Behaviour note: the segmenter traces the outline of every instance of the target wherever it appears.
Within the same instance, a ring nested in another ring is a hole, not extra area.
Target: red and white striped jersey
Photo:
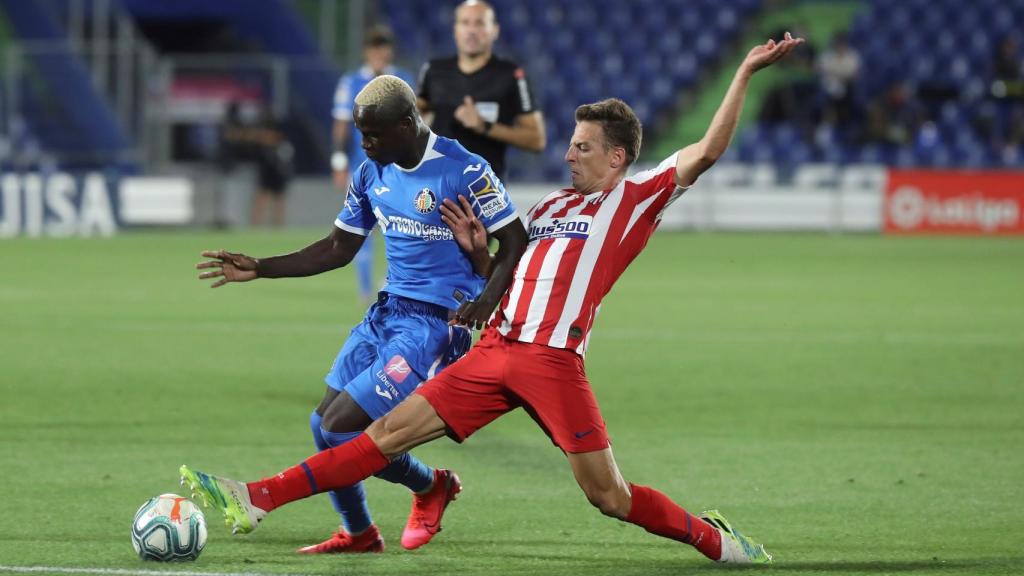
[[[515,270],[513,279],[490,323],[509,339],[573,350],[580,355],[584,354],[593,324],[603,298],[628,266],[642,250],[659,223],[664,209],[686,190],[675,185],[676,153],[654,168],[624,179],[611,190],[582,195],[571,188],[552,192],[534,206],[526,216],[530,242]]]

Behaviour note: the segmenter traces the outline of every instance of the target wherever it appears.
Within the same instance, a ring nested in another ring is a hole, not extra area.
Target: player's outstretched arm
[[[365,239],[363,236],[336,228],[327,236],[296,252],[284,255],[258,259],[243,254],[228,252],[224,250],[202,252],[202,256],[211,259],[195,265],[197,269],[209,270],[198,275],[200,279],[218,278],[210,287],[215,288],[230,282],[244,282],[259,278],[303,277],[315,275],[344,266],[351,261]]]
[[[685,187],[692,184],[724,154],[736,130],[750,78],[755,72],[772,64],[787,54],[794,48],[805,41],[801,38],[793,38],[788,31],[783,40],[779,42],[772,40],[752,48],[737,70],[724,98],[703,138],[699,141],[680,150],[676,165],[676,184]]]

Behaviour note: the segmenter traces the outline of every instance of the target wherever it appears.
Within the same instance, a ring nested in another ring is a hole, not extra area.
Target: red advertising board
[[[890,234],[1024,234],[1024,172],[970,171],[946,171],[890,170],[883,205],[883,232]]]

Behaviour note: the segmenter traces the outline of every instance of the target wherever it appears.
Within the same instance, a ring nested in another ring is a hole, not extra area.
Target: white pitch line
[[[45,566],[12,566],[0,565],[0,573],[45,573],[78,574],[114,575],[123,576],[299,576],[299,575],[279,573],[235,572],[211,572],[168,570],[145,570],[98,568],[80,568]]]

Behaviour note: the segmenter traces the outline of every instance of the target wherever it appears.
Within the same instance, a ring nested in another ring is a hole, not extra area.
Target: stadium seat
[[[573,111],[582,102],[615,95],[631,103],[643,123],[650,123],[672,109],[681,91],[693,87],[703,71],[715,65],[722,47],[734,43],[746,20],[756,15],[762,0],[635,0],[594,10],[591,2],[576,0],[553,3],[546,0],[497,0],[493,3],[503,30],[496,51],[521,62],[530,74],[538,100],[547,117],[549,148],[538,161],[510,162],[510,179],[564,178],[563,155],[574,126]],[[405,63],[416,68],[426,59],[455,53],[451,37],[451,5],[439,5],[431,0],[381,0],[381,14],[397,34],[400,55],[416,57]],[[666,33],[666,23],[672,20],[672,33]]]
[[[862,111],[896,82],[907,82],[930,120],[909,144],[900,148],[886,144],[865,144],[858,130],[816,132],[813,144],[813,159],[835,162],[877,162],[908,166],[1024,167],[1020,154],[1003,144],[1010,126],[1013,103],[993,101],[991,94],[994,52],[1003,38],[1024,28],[1024,0],[979,0],[967,3],[956,0],[867,0],[862,11],[854,17],[848,35],[852,46],[861,54],[862,72],[855,90],[855,109]],[[775,127],[766,133],[764,127],[748,126],[738,139],[739,156],[745,160],[760,160],[770,155],[759,148],[772,147],[771,156],[784,162],[795,161],[802,155],[790,140],[792,130]]]

